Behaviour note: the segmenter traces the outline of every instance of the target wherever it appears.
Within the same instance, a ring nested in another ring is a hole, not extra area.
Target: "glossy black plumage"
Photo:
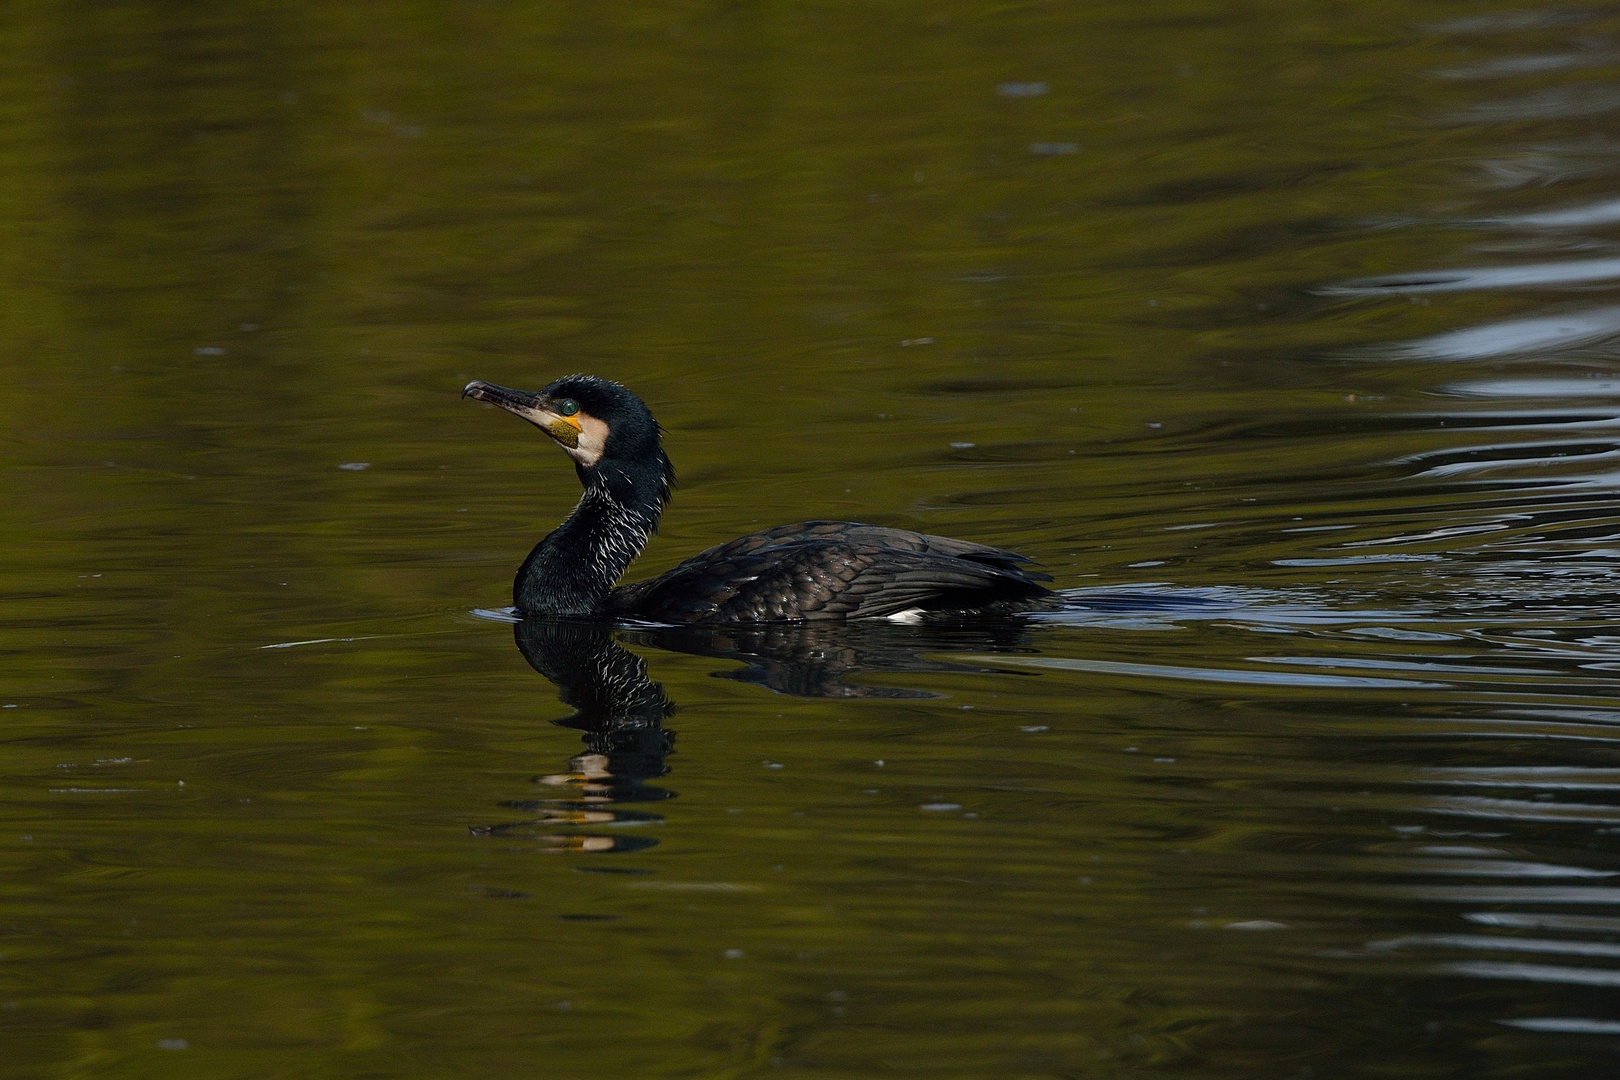
[[[852,522],[816,521],[781,526],[705,550],[657,578],[614,588],[614,582],[655,531],[674,476],[660,445],[658,426],[642,401],[620,385],[588,376],[569,376],[534,394],[474,381],[463,393],[508,409],[546,431],[573,459],[585,492],[572,515],[532,551],[513,586],[516,605],[526,615],[567,615],[678,624],[728,624],[883,618],[910,620],[1007,612],[1038,605],[1052,595],[1038,582],[1050,579],[1025,569],[1024,556],[971,542]]]
[[[1020,566],[1024,557],[992,547],[891,528],[836,521],[816,521],[782,526],[703,551],[658,578],[616,588],[608,599],[611,614],[669,623],[746,623],[848,618],[884,618],[907,612],[983,611],[1046,595],[1035,576]]]

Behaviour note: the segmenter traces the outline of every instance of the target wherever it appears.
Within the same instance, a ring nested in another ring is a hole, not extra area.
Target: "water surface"
[[[0,657],[0,1021],[15,1076],[127,1075],[1225,1077],[1603,1076],[1620,1050],[1620,632],[1620,139],[1620,22],[1606,6],[1240,4],[536,7],[500,3],[314,8],[271,1],[240,6],[22,5],[0,19],[0,356]],[[651,403],[683,483],[638,577],[754,527],[811,517],[859,519],[1013,547],[1041,561],[1065,599],[1043,617],[982,628],[863,627],[686,632],[513,624],[498,618],[520,559],[578,495],[568,463],[522,423],[456,396],[469,377],[532,387],[579,369],[623,380]]]

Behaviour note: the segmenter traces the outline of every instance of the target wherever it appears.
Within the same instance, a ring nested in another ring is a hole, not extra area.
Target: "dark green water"
[[[1620,17],[1600,3],[951,5],[57,4],[20,0],[0,14],[0,1018],[7,1076],[810,1077],[1600,1077],[1620,1060],[1620,133]],[[457,398],[468,377],[532,387],[576,369],[623,380],[653,405],[683,484],[638,577],[760,524],[842,516],[1014,547],[1040,560],[1067,596],[1061,611],[984,633],[871,626],[769,634],[549,633],[494,618],[523,554],[578,496],[567,461],[516,419]]]

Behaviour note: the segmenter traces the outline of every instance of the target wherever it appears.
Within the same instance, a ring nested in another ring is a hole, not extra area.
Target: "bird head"
[[[650,472],[661,491],[657,492],[660,504],[667,499],[675,477],[661,446],[661,429],[642,399],[620,384],[590,375],[572,375],[557,379],[539,391],[522,391],[478,380],[467,383],[462,396],[491,403],[522,418],[540,428],[575,461],[583,483],[601,479],[613,484],[618,478]]]

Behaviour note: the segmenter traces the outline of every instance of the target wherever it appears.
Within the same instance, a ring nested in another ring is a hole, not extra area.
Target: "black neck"
[[[610,480],[598,470],[578,469],[585,491],[571,515],[531,551],[514,581],[514,603],[523,614],[588,616],[598,612],[621,574],[640,553],[657,528],[668,487],[643,491],[644,485],[625,473],[615,473]]]

